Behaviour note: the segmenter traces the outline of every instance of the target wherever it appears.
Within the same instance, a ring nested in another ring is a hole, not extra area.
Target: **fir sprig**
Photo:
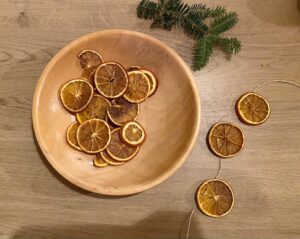
[[[241,48],[241,42],[236,38],[230,38],[222,37],[220,34],[232,28],[238,21],[238,15],[234,12],[227,12],[225,8],[221,6],[212,9],[203,4],[197,4],[189,5],[179,0],[159,0],[156,2],[149,0],[142,0],[137,8],[137,15],[139,18],[152,20],[151,29],[160,28],[171,30],[175,27],[183,29],[186,35],[197,40],[194,49],[194,69],[197,70],[202,69],[208,62],[214,47],[218,47],[223,50],[225,54],[230,55],[238,53]]]

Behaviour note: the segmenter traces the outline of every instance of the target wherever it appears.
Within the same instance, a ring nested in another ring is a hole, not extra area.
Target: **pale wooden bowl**
[[[67,45],[52,59],[43,72],[36,87],[33,103],[33,124],[36,137],[40,147],[49,162],[61,175],[74,184],[84,189],[94,192],[107,195],[127,195],[137,193],[148,189],[162,182],[172,175],[186,160],[196,140],[200,123],[200,102],[197,87],[189,69],[182,59],[170,48],[162,42],[142,33],[124,30],[106,30],[84,36]],[[68,126],[75,120],[74,116],[64,110],[60,102],[58,95],[59,88],[68,80],[79,77],[82,71],[76,56],[81,49],[93,49],[100,52],[105,61],[117,61],[127,68],[131,65],[139,65],[153,71],[158,78],[160,84],[155,94],[145,102],[140,105],[140,114],[137,121],[143,125],[147,134],[147,138],[138,155],[131,161],[121,166],[101,168],[95,168],[91,163],[92,157],[73,149],[67,144],[65,135]]]

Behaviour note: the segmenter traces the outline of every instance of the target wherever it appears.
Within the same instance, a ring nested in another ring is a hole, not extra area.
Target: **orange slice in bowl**
[[[86,80],[94,87],[94,78],[95,72],[97,68],[95,67],[88,67],[90,68],[85,68],[82,73],[81,76],[82,78]]]
[[[136,65],[132,66],[131,66],[127,68],[127,72],[131,71],[140,70],[141,70],[141,67]]]
[[[128,87],[123,97],[128,101],[134,103],[138,103],[143,102],[147,98],[150,91],[150,83],[148,77],[143,73],[139,71],[132,71],[128,73]]]
[[[92,98],[93,94],[93,86],[86,81],[81,79],[75,79],[68,82],[63,85],[60,91],[60,95],[61,101],[64,107],[69,111],[74,113],[75,112],[79,112],[86,108]]]
[[[126,99],[122,98],[118,98],[118,99],[112,101],[112,103],[107,112],[109,119],[116,125],[121,126],[130,121],[132,121],[136,119],[139,113],[139,105],[135,103],[128,102]]]
[[[138,152],[139,150],[139,146],[133,147],[129,146],[123,142],[120,138],[120,129],[114,129],[111,133],[111,139],[110,143],[106,149],[108,154],[114,159],[118,161],[124,162],[129,160],[133,158]]]
[[[80,61],[81,67],[84,69],[92,67],[97,67],[103,63],[104,62],[100,54],[94,50],[83,50],[79,52],[78,57]]]
[[[69,126],[67,130],[66,137],[68,144],[75,149],[80,150],[78,151],[82,151],[78,144],[77,137],[77,132],[78,128],[80,125],[80,123],[76,122],[73,123]]]
[[[80,147],[83,151],[90,154],[94,154],[98,153],[106,148],[110,142],[111,136],[110,130],[108,125],[104,120],[96,119],[91,119],[86,121],[80,125],[77,131],[77,140]]]
[[[111,105],[109,101],[103,97],[99,95],[94,95],[92,99],[86,108],[82,111],[76,114],[76,116],[77,120],[81,123],[90,119],[96,119],[94,118],[106,120],[107,110],[110,106]]]
[[[238,115],[242,122],[243,122],[250,125],[258,125],[264,123],[268,118],[270,114],[270,107],[268,101],[262,96],[256,93],[251,92],[245,94],[241,96],[236,105],[236,110]]]
[[[138,146],[142,144],[145,140],[146,139],[146,135],[145,131],[142,126],[138,123],[134,121],[132,121],[127,123],[121,128],[120,133],[121,139],[126,143],[131,146]]]
[[[148,97],[152,96],[156,91],[158,84],[157,78],[155,76],[152,72],[148,70],[142,69],[143,70],[139,70],[146,75],[148,79],[150,84],[150,88],[149,92]]]
[[[100,152],[100,155],[104,161],[108,164],[112,166],[118,166],[123,164],[126,162],[121,162],[114,159],[104,150],[105,151]]]
[[[97,167],[101,168],[105,167],[109,165],[107,162],[105,162],[101,156],[102,155],[97,154],[95,158],[93,159],[93,163],[95,167]]]
[[[94,83],[95,81],[95,86],[100,94],[107,98],[113,99],[122,96],[126,90],[128,86],[128,79],[127,74],[123,67],[119,64],[115,62],[107,62],[98,67],[97,72],[96,70],[95,76]]]
[[[220,157],[225,158],[233,157],[234,156],[240,152],[243,147],[244,143],[244,135],[241,129],[238,127],[230,123],[225,123],[221,122],[223,123],[218,123],[214,125],[213,126],[210,130],[208,136],[208,142],[209,146],[213,153]]]
[[[198,207],[203,213],[209,216],[214,217],[220,217],[228,214],[231,210],[234,204],[234,195],[232,190],[230,186],[225,182],[221,180],[217,179],[213,179],[205,182],[200,186],[197,192],[196,199]]]

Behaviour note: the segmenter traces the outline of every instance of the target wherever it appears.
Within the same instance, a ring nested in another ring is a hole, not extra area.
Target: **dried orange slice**
[[[150,90],[148,96],[148,97],[152,96],[155,92],[157,88],[158,84],[157,79],[154,74],[151,71],[143,69],[141,70],[140,71],[146,75],[149,81],[150,85]]]
[[[97,68],[95,67],[87,67],[89,68],[85,68],[82,73],[81,76],[82,78],[86,80],[94,87],[94,76]]]
[[[106,148],[110,141],[111,137],[111,135],[110,130],[108,125],[104,120],[96,119],[91,119],[87,121],[86,121],[79,126],[77,133],[77,140],[80,147],[83,151],[87,153],[94,154],[98,153]]]
[[[132,146],[136,146],[140,145],[144,142],[146,138],[146,134],[145,131],[142,126],[138,123],[134,121],[132,121],[127,123],[121,128],[120,133],[121,139],[126,143]]]
[[[150,89],[150,83],[148,77],[143,73],[139,71],[132,71],[128,73],[128,87],[123,97],[130,102],[135,103],[139,103],[144,101],[148,96]]]
[[[131,71],[140,70],[141,70],[141,67],[136,65],[132,66],[131,66],[127,68],[127,72]]]
[[[251,92],[245,94],[241,96],[237,103],[236,108],[237,113],[242,122],[243,122],[250,125],[258,125],[263,123],[266,121],[270,114],[270,108],[269,104],[266,99],[262,96],[256,93]]]
[[[239,153],[240,151],[243,147],[244,143],[244,136],[242,130],[238,127],[230,123],[216,123],[210,130],[208,137],[208,142],[211,150],[218,156],[223,158],[227,158],[232,157]]]
[[[102,168],[108,166],[109,164],[105,161],[103,159],[101,156],[102,155],[97,154],[95,158],[93,159],[93,163],[95,167],[99,167]]]
[[[96,119],[94,118],[106,120],[107,110],[110,106],[111,105],[109,101],[103,97],[99,95],[94,95],[88,106],[82,111],[76,114],[76,116],[77,120],[81,123],[90,119]]]
[[[112,101],[112,105],[109,107],[107,112],[108,114],[109,119],[116,125],[121,126],[130,121],[132,121],[136,119],[139,113],[139,105],[135,103],[128,102],[126,99],[122,98],[118,98],[118,99]]]
[[[68,82],[63,85],[60,91],[60,95],[61,101],[63,105],[68,111],[73,112],[79,112],[86,108],[92,98],[93,94],[93,86],[86,81],[81,79],[75,79]]]
[[[94,78],[95,85],[100,94],[107,98],[117,98],[124,94],[127,88],[128,84],[128,79],[127,74],[123,67],[119,64],[115,62],[107,62],[98,67],[98,68],[95,74],[95,80]]]
[[[205,214],[212,217],[220,217],[228,214],[231,210],[234,204],[234,195],[232,190],[230,186],[225,182],[221,180],[217,179],[213,179],[204,182],[199,188],[197,192],[197,196],[196,196],[198,208]]]
[[[111,133],[111,140],[106,150],[109,155],[114,159],[118,161],[124,162],[129,160],[133,158],[138,152],[139,150],[139,146],[133,147],[129,146],[123,142],[120,138],[120,129],[114,129]]]
[[[66,137],[68,144],[72,147],[80,151],[81,151],[81,149],[78,144],[77,139],[77,132],[78,128],[80,125],[80,123],[76,122],[73,123],[69,126],[67,130]]]
[[[106,151],[102,151],[101,153],[100,151],[100,155],[105,162],[110,165],[114,166],[118,166],[123,164],[126,162],[121,162],[116,160],[109,156],[109,155]]]
[[[79,52],[78,57],[80,61],[81,67],[84,69],[92,67],[97,67],[101,65],[104,62],[101,56],[97,51],[93,50],[81,50],[83,51]]]

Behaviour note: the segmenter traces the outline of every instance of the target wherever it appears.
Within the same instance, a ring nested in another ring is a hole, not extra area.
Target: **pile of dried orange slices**
[[[139,113],[139,104],[154,94],[157,88],[157,79],[154,74],[150,71],[137,66],[132,66],[125,70],[123,66],[116,62],[104,62],[100,54],[93,50],[82,50],[78,56],[83,71],[80,78],[70,80],[63,85],[60,90],[60,96],[62,104],[67,111],[76,116],[76,121],[71,124],[67,130],[66,138],[69,145],[78,150],[86,153],[95,155],[94,164],[97,167],[104,167],[109,165],[116,166],[121,165],[133,158],[138,152],[146,137],[145,129],[136,121]]]

